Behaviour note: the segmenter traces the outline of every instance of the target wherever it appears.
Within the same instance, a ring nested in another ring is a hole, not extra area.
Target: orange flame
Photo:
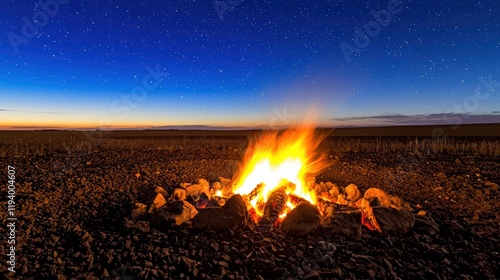
[[[258,215],[262,215],[259,205],[263,205],[272,191],[279,187],[284,186],[283,179],[293,184],[288,184],[287,193],[296,195],[316,205],[317,199],[315,191],[306,188],[305,178],[309,175],[315,175],[329,165],[325,161],[325,156],[317,153],[317,148],[326,135],[321,135],[315,132],[314,128],[307,126],[300,127],[279,132],[268,132],[264,133],[258,138],[251,141],[245,155],[244,165],[240,168],[240,172],[234,181],[233,194],[249,195],[261,182],[264,185],[256,197],[250,201],[251,206],[254,208]],[[292,205],[287,202],[288,208]]]

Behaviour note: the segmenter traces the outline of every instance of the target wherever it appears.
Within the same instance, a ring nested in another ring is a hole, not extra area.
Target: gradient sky
[[[6,0],[0,2],[0,128],[101,128],[199,125],[216,126],[274,126],[298,122],[314,107],[318,124],[326,126],[455,123],[456,119],[449,116],[462,115],[462,122],[500,122],[500,51],[500,4],[498,0],[484,1],[376,1],[272,1],[222,0],[132,1]],[[375,15],[379,12],[382,21],[376,22]],[[346,49],[354,52],[348,56]]]

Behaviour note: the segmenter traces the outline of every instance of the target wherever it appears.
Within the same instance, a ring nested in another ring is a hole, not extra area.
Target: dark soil
[[[371,187],[381,188],[408,201],[416,208],[427,211],[427,219],[417,219],[414,228],[402,237],[372,232],[364,228],[361,240],[335,236],[322,232],[316,232],[305,238],[288,237],[277,228],[269,237],[253,231],[199,232],[185,226],[174,227],[162,232],[148,226],[132,228],[124,227],[124,219],[129,217],[134,203],[157,186],[163,186],[169,193],[180,183],[204,178],[212,183],[220,176],[231,178],[236,173],[244,152],[242,148],[211,146],[198,147],[161,150],[152,149],[103,151],[87,153],[61,153],[42,156],[23,157],[2,159],[2,170],[7,170],[7,164],[16,167],[17,260],[15,277],[21,279],[322,279],[493,279],[500,274],[500,216],[499,207],[500,159],[474,156],[421,155],[411,154],[330,153],[331,166],[317,177],[317,182],[330,181],[342,186],[354,183],[363,191]],[[1,261],[1,274],[8,275],[6,261]],[[1,248],[1,254],[6,257],[6,241]],[[7,199],[1,201],[2,210],[7,208]],[[6,176],[2,175],[2,185],[7,186]],[[3,223],[7,225],[6,216],[2,214]],[[5,226],[0,231],[5,235]]]

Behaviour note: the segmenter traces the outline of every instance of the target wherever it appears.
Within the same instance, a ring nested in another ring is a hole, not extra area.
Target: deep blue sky
[[[178,125],[250,126],[282,125],[299,121],[314,105],[319,125],[356,125],[434,123],[457,123],[454,115],[463,114],[461,122],[500,121],[500,85],[494,81],[500,81],[500,1],[401,1],[399,5],[393,1],[268,1],[233,0],[213,1],[206,0],[176,1],[95,1],[41,0],[50,4],[46,10],[34,0],[13,0],[0,2],[0,127],[142,127]],[[388,9],[392,3],[394,12],[384,26],[374,23],[373,13]],[[356,30],[363,30],[371,24],[369,41],[355,42]],[[347,59],[341,46],[348,45],[360,51]],[[159,83],[148,76],[150,71],[162,72]],[[149,89],[141,87],[146,76]],[[53,3],[58,3],[55,13]]]

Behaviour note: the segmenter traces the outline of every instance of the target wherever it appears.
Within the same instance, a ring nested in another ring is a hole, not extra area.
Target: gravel
[[[25,279],[300,279],[493,279],[500,274],[500,216],[499,207],[500,159],[487,157],[407,154],[336,153],[327,151],[333,164],[316,178],[318,182],[330,181],[342,186],[357,185],[361,193],[372,187],[380,188],[409,202],[415,208],[426,212],[423,216],[417,215],[413,229],[404,235],[373,232],[364,227],[352,237],[339,236],[329,231],[314,231],[303,237],[290,236],[278,228],[266,235],[247,229],[217,231],[195,229],[185,224],[164,227],[161,231],[145,222],[127,223],[136,202],[159,186],[171,195],[181,182],[197,183],[200,177],[214,183],[220,175],[230,179],[236,172],[244,151],[239,149],[204,146],[193,149],[157,150],[153,149],[96,151],[89,153],[56,153],[44,156],[8,158],[2,161],[2,171],[8,164],[16,167],[16,197],[18,222],[16,278]],[[6,262],[1,262],[1,274],[7,275]],[[3,245],[0,253],[5,257],[7,247]],[[2,200],[0,206],[6,210],[7,202]],[[0,233],[5,235],[5,226]]]

